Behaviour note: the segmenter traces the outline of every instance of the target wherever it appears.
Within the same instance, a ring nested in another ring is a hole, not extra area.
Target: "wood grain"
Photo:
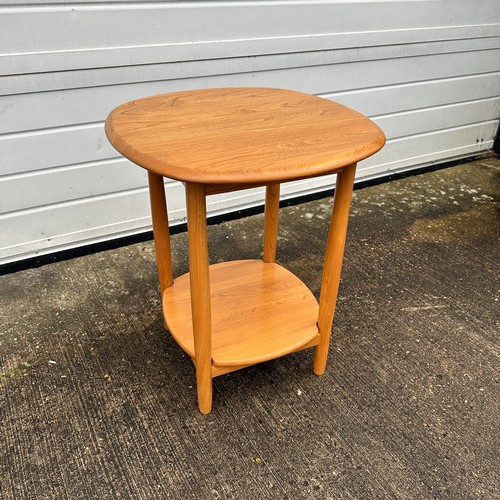
[[[210,277],[212,312],[212,358],[214,366],[240,366],[253,364],[275,358],[294,351],[311,341],[318,335],[317,321],[318,313],[317,301],[307,287],[294,275],[277,264],[263,262],[259,260],[244,260],[217,264],[210,266]],[[164,290],[163,303],[168,328],[179,345],[193,358],[195,353],[191,315],[190,286],[189,273],[175,279],[173,286]],[[198,285],[194,282],[195,292]]]
[[[279,208],[280,188],[280,184],[273,184],[266,186],[265,210],[264,231],[264,239],[263,260],[270,263],[275,261],[279,220]]]
[[[254,363],[250,364],[242,365],[235,366],[237,365],[225,366],[218,366],[212,365],[212,377],[216,377],[222,375],[242,369],[252,366]],[[291,352],[296,352],[314,347],[318,345],[320,341],[320,337],[319,332],[313,339],[297,348]]]
[[[170,237],[170,233],[168,221],[168,216],[164,186],[163,177],[152,172],[148,171],[148,175],[150,199],[156,257],[161,293],[166,288],[173,284],[172,265]]]
[[[194,348],[191,353],[195,360],[198,401],[200,411],[205,414],[211,411],[212,401],[211,348],[211,302],[206,217],[206,199],[203,185],[187,183],[186,188],[186,201],[188,221],[189,265],[190,269],[189,278],[190,284],[189,288],[188,301],[190,305],[190,319],[191,327],[190,336]],[[169,326],[169,317],[166,313],[166,322]]]
[[[378,151],[385,142],[384,134],[369,119],[346,107],[317,97],[288,90],[256,88],[231,88],[178,92],[141,99],[124,104],[111,113],[106,123],[106,132],[113,145],[126,157],[147,169],[149,173],[153,213],[160,257],[163,262],[166,249],[162,228],[167,224],[162,175],[183,181],[186,187],[190,271],[171,284],[171,262],[169,280],[161,269],[163,310],[166,325],[177,342],[195,362],[199,408],[202,413],[210,413],[212,402],[212,377],[287,354],[306,347],[316,347],[313,368],[317,375],[324,373],[339,282],[356,162]],[[319,306],[309,289],[294,275],[275,263],[278,222],[280,182],[318,176],[337,172],[338,180],[328,240]],[[235,261],[209,266],[206,221],[206,196],[266,184],[266,200],[263,261]]]
[[[324,373],[327,360],[332,326],[340,280],[351,198],[356,168],[355,164],[346,168],[337,175],[333,208],[327,242],[321,287],[318,326],[320,334],[320,341],[315,350],[313,365],[314,374],[320,375]]]
[[[126,157],[137,164],[164,176],[188,182],[211,184],[236,183],[267,183],[303,178],[335,172],[339,168],[370,156],[385,144],[384,133],[366,117],[342,105],[311,95],[288,90],[261,88],[223,88],[178,92],[149,97],[126,103],[112,111],[106,122],[106,134],[116,149]]]

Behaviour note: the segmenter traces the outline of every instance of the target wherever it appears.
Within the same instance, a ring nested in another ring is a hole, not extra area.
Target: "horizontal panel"
[[[150,229],[150,212],[147,191],[143,189],[50,206],[37,210],[29,210],[0,216],[0,232],[4,235],[0,252],[0,264],[45,253],[140,232]],[[497,121],[482,124],[391,141],[383,150],[373,157],[360,163],[357,179],[364,179],[445,159],[477,153],[491,147],[492,141],[498,125]],[[232,193],[230,202],[222,196],[218,203],[210,203],[210,213],[214,214],[254,205],[262,199],[262,193]],[[284,186],[288,193],[298,195],[316,191],[323,186],[331,186],[332,178],[319,178],[300,182],[297,186]],[[169,207],[169,213],[172,224],[184,221],[185,211],[182,207]],[[179,183],[173,183],[167,192],[168,200],[183,199]],[[485,138],[481,143],[477,138]],[[61,234],[61,227],[66,231]]]
[[[61,204],[34,211],[27,211],[0,217],[0,231],[3,236],[0,251],[0,263],[9,262],[20,257],[27,258],[60,249],[77,247],[85,243],[109,239],[123,233],[140,232],[148,229],[151,221],[148,196],[145,189],[143,192],[124,193],[116,196],[83,201],[70,204]]]
[[[191,43],[200,41],[245,40],[255,38],[280,38],[288,36],[306,36],[329,33],[358,32],[361,25],[365,31],[424,28],[469,25],[472,19],[476,25],[499,23],[500,16],[494,0],[477,0],[473,2],[465,0],[427,0],[423,6],[421,0],[398,2],[338,2],[250,2],[238,3],[200,2],[158,3],[150,4],[125,3],[114,5],[104,3],[89,5],[77,3],[46,8],[42,6],[9,8],[0,9],[2,24],[0,32],[0,47],[4,47],[2,53],[20,53],[64,50],[99,49],[105,47],[149,46],[170,43]],[[121,29],[109,29],[118,25]]]
[[[110,161],[39,172],[32,174],[16,175],[8,178],[0,179],[0,214],[49,204],[94,197],[107,193],[136,189],[147,186],[147,172],[124,159]]]
[[[330,71],[342,71],[342,67],[348,63],[350,68],[368,65],[364,70],[370,72],[391,71],[395,82],[409,80],[404,71],[414,75],[413,81],[427,79],[430,71],[437,78],[448,76],[463,74],[465,67],[468,74],[500,70],[500,37],[490,38],[404,45],[397,45],[286,54],[252,57],[229,58],[217,60],[185,61],[173,63],[83,70],[8,76],[0,77],[0,95],[10,95],[67,89],[149,81],[207,77],[224,74],[248,73],[297,69],[303,73],[313,71],[311,67],[330,68]],[[444,70],[454,70],[450,73],[441,74],[437,72],[442,65]],[[418,62],[415,56],[420,56]],[[478,67],[484,68],[481,72]]]
[[[0,75],[12,75],[113,67],[203,60],[316,51],[341,50],[379,46],[419,44],[429,42],[423,47],[418,47],[422,51],[451,50],[441,43],[453,40],[455,50],[475,50],[488,45],[488,41],[481,38],[500,37],[500,23],[487,25],[449,26],[435,28],[396,29],[388,31],[326,33],[277,37],[220,40],[182,43],[178,42],[158,45],[122,46],[117,47],[69,50],[63,47],[59,50],[41,52],[38,46],[32,48],[33,52],[9,54],[0,54]]]
[[[0,212],[7,212],[54,203],[101,195],[115,191],[140,188],[146,186],[146,172],[124,159],[118,159],[73,166],[0,177]],[[49,158],[53,161],[69,161],[75,149],[79,159],[86,157],[92,159],[92,155],[102,156],[100,145],[108,144],[102,124],[78,130],[71,130],[71,136],[65,133],[30,135],[8,141],[0,141],[0,151],[4,158],[3,169],[21,172],[24,166],[30,166],[41,169]],[[484,122],[497,119],[500,114],[500,97],[479,101],[457,104],[376,117],[374,121],[382,128],[388,139],[461,126],[476,122]],[[111,146],[105,150],[114,157],[118,154]],[[58,154],[58,146],[63,152],[70,151],[68,157]],[[85,138],[88,133],[94,134],[93,143]],[[2,148],[2,142],[13,143],[7,148]],[[46,139],[45,143],[40,142],[41,137]],[[83,150],[76,149],[83,144]],[[24,157],[26,164],[20,161]]]
[[[500,95],[500,73],[490,73],[492,74],[469,75],[439,80],[435,79],[405,84],[399,84],[382,87],[379,86],[325,94],[324,97],[356,109],[366,115],[371,116],[419,109],[433,106],[444,105],[495,97]]]
[[[83,123],[102,121],[112,109],[124,102],[149,95],[175,91],[209,87],[252,86],[286,88],[316,94],[326,94],[369,115],[397,111],[408,101],[408,110],[417,107],[419,101],[425,106],[498,95],[500,78],[498,70],[494,73],[494,62],[485,55],[477,60],[475,54],[463,55],[459,61],[449,56],[439,59],[427,71],[422,67],[424,61],[412,60],[404,67],[405,71],[396,71],[402,60],[385,62],[361,63],[322,67],[217,76],[208,78],[143,83],[0,97],[0,133],[14,132]],[[466,68],[468,72],[485,74],[461,76]],[[351,90],[357,87],[364,87],[357,90]]]
[[[64,128],[48,129],[29,133],[0,135],[0,156],[2,160],[0,167],[0,176],[87,162],[92,162],[120,156],[106,138],[104,131],[104,122],[101,123]]]
[[[62,5],[66,6],[71,3],[76,3],[66,0],[0,0],[0,6],[14,6],[14,5],[26,7],[35,5],[39,7],[42,6],[53,6]],[[111,4],[116,4],[123,3],[125,0],[107,0],[103,1],[89,0],[78,0],[77,4],[94,4],[98,3]],[[134,0],[134,3],[138,4],[143,3],[155,3],[159,0]],[[223,0],[226,2],[235,2],[246,1],[248,0]],[[175,2],[179,3],[179,0],[163,0],[165,3],[170,2]],[[265,0],[269,2],[282,0]],[[205,0],[208,1],[218,1],[216,0]]]
[[[0,107],[3,111],[4,120],[0,121],[0,132],[12,131],[16,132],[24,129],[39,129],[62,126],[74,123],[85,123],[104,119],[111,109],[124,102],[149,95],[172,91],[176,88],[183,90],[191,88],[189,79],[176,82],[157,82],[129,85],[72,90],[22,96],[0,97]],[[322,96],[352,107],[369,116],[438,105],[498,96],[500,92],[500,73],[491,73],[438,80],[434,80],[380,87],[380,86],[326,94]],[[82,140],[91,141],[90,146],[94,150],[98,140],[95,131],[99,129],[100,124],[92,124],[85,139],[86,128],[59,132],[68,133],[67,138],[74,137],[82,133]],[[240,79],[236,82],[227,77],[220,77],[206,80],[207,86],[218,86],[227,81],[228,85],[243,83]],[[54,141],[58,130],[40,136],[40,140]],[[45,167],[52,164],[44,160],[43,142],[39,142],[40,160]],[[8,143],[0,143],[2,155],[8,155]],[[74,162],[68,159],[56,164],[73,163],[86,160],[78,159]],[[51,153],[64,156],[65,152],[58,148]],[[259,80],[254,84],[268,83]],[[80,157],[75,150],[76,158]]]
[[[498,129],[498,119],[487,123],[471,125],[453,129],[393,140],[374,156],[360,163],[358,171],[359,179],[373,178],[417,166],[435,163],[491,149]]]
[[[127,3],[125,0],[80,0],[76,1],[60,0],[0,0],[0,7],[15,6],[19,8],[32,8],[34,5],[38,9],[42,8],[53,7],[57,8],[61,6],[65,7],[69,6],[78,5],[93,4],[94,9],[98,4],[106,8],[111,8],[115,4],[122,4]],[[381,3],[387,6],[392,0],[351,0],[198,0],[210,4],[228,6],[232,4],[236,6],[239,4],[256,5],[275,4],[285,5],[300,4],[320,5],[326,3],[332,4],[361,3]],[[158,4],[158,0],[131,0],[129,3],[134,4],[133,7],[137,8],[142,4]],[[188,5],[192,0],[163,0],[162,4],[174,3],[178,5]],[[487,4],[491,4],[492,0],[480,0],[476,3],[484,7]],[[460,6],[465,0],[456,0],[451,5]],[[421,0],[395,0],[403,2],[414,3]],[[448,2],[441,1],[443,4]]]
[[[428,109],[419,109],[407,112],[385,115],[372,118],[384,132],[388,138],[396,138],[451,128],[487,121],[496,120],[500,115],[500,97],[490,99],[444,106],[438,106]]]

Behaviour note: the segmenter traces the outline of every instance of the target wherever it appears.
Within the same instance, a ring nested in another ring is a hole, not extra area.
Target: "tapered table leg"
[[[333,208],[327,242],[320,297],[318,321],[318,327],[320,335],[320,342],[315,349],[313,365],[314,374],[320,375],[324,373],[326,365],[328,354],[331,331],[337,298],[341,272],[348,221],[349,211],[356,168],[356,164],[345,167],[337,176]]]
[[[151,207],[155,249],[161,292],[162,296],[165,288],[169,287],[173,284],[171,250],[167,208],[164,188],[163,177],[148,170],[149,191]]]
[[[263,258],[264,262],[272,263],[275,262],[278,229],[279,215],[280,184],[271,184],[266,186],[265,214],[264,227],[264,245]]]
[[[203,184],[186,183],[186,193],[188,228],[190,287],[195,354],[195,359],[198,402],[200,411],[205,414],[211,412],[212,402],[212,374],[211,351],[211,307],[207,234],[205,189]]]

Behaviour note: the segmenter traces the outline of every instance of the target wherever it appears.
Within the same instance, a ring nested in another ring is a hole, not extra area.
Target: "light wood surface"
[[[266,187],[265,211],[264,230],[264,241],[263,260],[270,263],[275,261],[278,231],[279,221],[279,208],[280,188],[280,184],[271,184]]]
[[[195,360],[198,402],[201,413],[210,413],[212,405],[212,393],[211,348],[212,341],[211,328],[211,302],[206,219],[206,199],[203,185],[186,183],[186,201],[188,221],[189,266],[190,267],[189,280],[186,285],[190,292],[187,296],[190,307],[189,318],[191,325],[190,336],[194,348],[191,353]],[[167,312],[166,321],[170,329],[171,322]],[[175,284],[171,287],[165,289],[172,290]]]
[[[369,119],[350,109],[327,100],[293,91],[261,88],[230,88],[179,92],[150,97],[127,103],[114,110],[106,120],[106,132],[113,145],[126,157],[148,170],[155,241],[165,322],[177,342],[195,363],[199,409],[203,413],[210,412],[212,405],[212,377],[217,376],[302,349],[315,347],[313,371],[320,376],[325,369],[339,284],[356,163],[379,150],[385,142],[384,134]],[[337,182],[328,238],[319,306],[309,289],[294,275],[275,263],[278,226],[280,182],[322,175],[337,172]],[[234,261],[209,266],[206,219],[206,196],[266,185],[263,260]],[[172,281],[172,268],[166,204],[162,176],[184,181],[186,189],[190,272]]]
[[[161,292],[163,295],[163,290],[173,284],[171,250],[167,208],[165,196],[163,177],[148,170],[148,177],[150,198],[156,258]]]
[[[378,151],[386,141],[383,132],[366,117],[344,106],[315,96],[288,90],[260,88],[222,88],[178,92],[145,98],[124,104],[113,111],[106,120],[106,134],[116,149],[135,163],[164,176],[188,182],[209,184],[240,183],[269,183],[315,176],[333,172],[342,166],[354,163]]]
[[[318,304],[311,292],[297,277],[279,265],[258,260],[244,260],[217,264],[210,266],[210,278],[212,313],[212,362],[214,366],[244,366],[272,359],[297,350],[318,336],[317,320],[318,316]],[[186,274],[176,279],[172,287],[165,289],[163,303],[168,327],[176,342],[193,358],[197,347],[193,344],[192,308],[190,297],[190,274]],[[193,282],[195,293],[199,285]]]
[[[234,366],[218,366],[212,365],[212,377],[218,376],[252,366],[254,363],[251,364]],[[320,340],[319,332],[312,340],[290,352],[295,352],[308,349],[314,347],[318,345]]]
[[[356,165],[351,165],[338,174],[336,182],[333,207],[328,235],[321,287],[318,326],[320,334],[320,341],[315,350],[313,369],[315,374],[320,375],[324,373],[326,365],[329,347],[331,331],[337,298],[342,266],[343,257],[348,221],[349,211],[355,174]]]

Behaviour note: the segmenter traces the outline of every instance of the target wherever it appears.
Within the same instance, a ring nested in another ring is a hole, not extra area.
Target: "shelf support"
[[[198,403],[201,413],[206,414],[211,411],[212,403],[212,373],[211,350],[211,301],[210,290],[206,211],[206,201],[205,188],[203,184],[186,183],[186,197],[188,232],[191,304],[194,341]]]
[[[320,335],[320,340],[318,345],[315,349],[313,365],[313,370],[316,375],[322,375],[325,371],[328,354],[331,332],[337,298],[341,273],[349,213],[356,168],[356,163],[346,167],[337,174],[333,206],[327,243],[320,295],[318,322],[318,328]]]

